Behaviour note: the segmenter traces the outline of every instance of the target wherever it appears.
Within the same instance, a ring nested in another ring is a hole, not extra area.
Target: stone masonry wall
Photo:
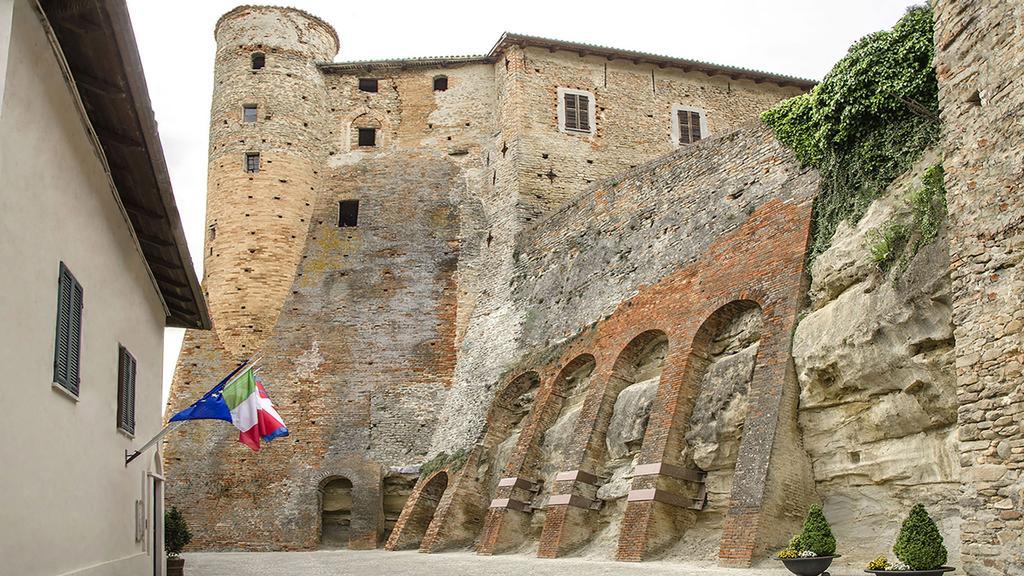
[[[1024,207],[1021,184],[1024,179],[1024,123],[1024,81],[1020,72],[1024,67],[1024,4],[999,0],[943,0],[935,5],[936,70],[939,79],[950,237],[949,245],[956,366],[960,462],[962,468],[961,523],[961,549],[964,571],[973,576],[1024,575],[1024,429],[1024,393],[1022,331],[1024,324]]]

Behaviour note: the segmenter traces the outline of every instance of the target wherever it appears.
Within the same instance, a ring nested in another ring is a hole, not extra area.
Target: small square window
[[[265,55],[262,53],[253,53],[251,56],[251,68],[254,70],[262,69],[265,65]]]
[[[256,122],[257,118],[257,105],[253,104],[247,104],[243,106],[243,122],[247,123],[251,123]]]
[[[365,92],[370,92],[374,93],[378,92],[378,79],[360,78],[358,82],[358,90]]]
[[[703,110],[681,106],[675,106],[673,109],[674,114],[673,123],[673,131],[678,145],[686,145],[694,143],[706,137],[707,133],[706,117]]]
[[[339,214],[338,227],[356,227],[358,223],[358,216],[359,200],[343,200],[339,202]]]
[[[376,145],[376,140],[375,136],[376,130],[373,128],[358,128],[358,145],[361,147],[372,147]]]
[[[583,91],[564,88],[558,88],[558,112],[559,130],[564,132],[594,134],[594,123],[595,105],[593,94]]]
[[[433,81],[433,91],[446,91],[448,88],[448,76],[436,76]]]
[[[245,166],[246,172],[253,173],[259,172],[260,168],[260,153],[245,153]]]

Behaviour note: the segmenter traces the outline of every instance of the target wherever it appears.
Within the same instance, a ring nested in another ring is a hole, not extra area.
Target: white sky
[[[597,44],[816,79],[820,79],[846,51],[849,45],[867,33],[891,27],[913,2],[906,0],[801,0],[633,1],[615,3],[613,9],[605,2],[568,2],[525,0],[503,3],[473,1],[361,2],[318,0],[285,0],[287,4],[313,13],[335,26],[342,42],[338,60],[361,60],[383,58],[487,53],[503,31]],[[236,0],[128,0],[129,6],[179,210],[191,252],[201,276],[205,205],[208,129],[214,50],[213,28],[219,16],[241,3]],[[165,347],[164,385],[166,395],[184,330],[168,329]]]

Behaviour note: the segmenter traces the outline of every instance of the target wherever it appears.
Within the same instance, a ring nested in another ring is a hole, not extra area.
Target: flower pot
[[[178,557],[168,557],[166,560],[166,576],[183,576],[184,572],[184,565],[185,561],[184,558]]]
[[[908,570],[904,571],[882,570],[865,570],[865,572],[882,576],[941,576],[943,573],[955,571],[953,567],[945,566],[928,570]]]
[[[823,556],[800,558],[774,558],[780,560],[790,572],[799,576],[819,576],[829,568],[834,558],[840,557],[840,555],[834,555],[830,556]]]

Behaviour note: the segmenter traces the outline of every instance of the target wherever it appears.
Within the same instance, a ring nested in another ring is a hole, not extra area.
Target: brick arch
[[[443,469],[422,480],[414,489],[407,502],[385,547],[389,551],[419,548],[423,542],[435,519],[435,515],[442,499],[449,485],[449,473]]]
[[[566,363],[553,380],[546,382],[539,393],[529,424],[516,447],[515,453],[505,468],[503,478],[494,491],[478,547],[476,552],[486,555],[503,552],[520,545],[525,541],[539,539],[544,518],[543,503],[556,474],[564,464],[562,458],[555,470],[543,475],[542,444],[552,426],[558,421],[568,398],[581,383],[581,371],[586,372],[580,393],[585,394],[597,361],[592,354],[582,353]]]
[[[609,464],[608,435],[618,399],[624,390],[645,376],[645,362],[653,354],[665,354],[654,370],[659,378],[668,353],[670,341],[667,332],[659,329],[643,329],[638,332],[620,349],[604,381],[592,386],[582,409],[583,415],[576,424],[573,434],[574,438],[585,439],[585,443],[574,445],[575,453],[567,457],[567,461],[579,463],[577,470],[566,470],[557,474],[548,508],[559,507],[556,513],[546,518],[541,540],[542,546],[537,555],[544,557],[554,557],[584,546],[601,530],[613,531],[622,518],[625,496],[609,499],[615,505],[606,509],[603,500],[598,498],[599,491],[609,478],[605,476],[613,470],[605,470]],[[635,447],[627,446],[624,454],[619,454],[620,464],[631,468],[631,463],[623,460],[636,452]]]
[[[761,327],[755,331],[759,343],[765,323],[761,306],[754,300],[744,298],[725,302],[709,313],[694,332],[686,350],[681,372],[681,381],[673,392],[674,413],[660,430],[648,430],[649,434],[662,436],[660,456],[646,458],[635,468],[626,517],[636,529],[620,534],[616,557],[621,560],[640,560],[659,553],[673,545],[680,546],[679,540],[692,528],[709,517],[707,494],[708,475],[686,450],[695,404],[703,399],[705,404],[714,404],[711,399],[703,395],[712,393],[701,389],[702,383],[716,355],[715,343],[719,342],[733,322],[751,313],[757,316],[756,323]],[[728,473],[712,475],[713,489],[719,489],[718,483],[732,480],[733,467]],[[713,498],[713,511],[723,515],[728,506],[721,498]],[[720,529],[711,528],[712,532],[720,534]],[[745,398],[749,388],[742,392]]]

